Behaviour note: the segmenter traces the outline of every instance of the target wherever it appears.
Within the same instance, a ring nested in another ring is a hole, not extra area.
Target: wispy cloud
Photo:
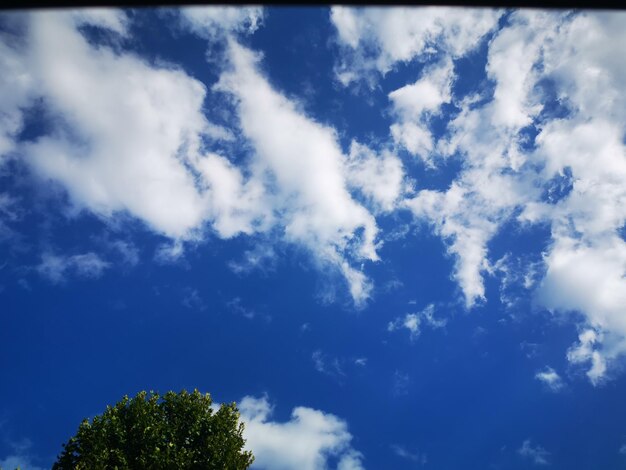
[[[58,255],[47,252],[42,255],[42,260],[40,264],[36,266],[36,269],[41,276],[46,278],[53,283],[61,283],[65,282],[68,275],[74,275],[80,278],[89,278],[94,279],[99,277],[110,267],[110,263],[101,259],[96,253],[90,252],[68,256]]]
[[[272,319],[271,315],[264,313],[258,308],[252,308],[244,304],[243,300],[239,297],[235,297],[226,303],[227,308],[233,313],[249,320],[252,320],[256,318],[260,318],[269,323]]]
[[[34,463],[37,459],[31,454],[32,445],[31,441],[27,439],[15,442],[9,442],[8,444],[12,449],[12,453],[0,460],[0,468],[8,470],[18,469],[18,468],[26,470],[42,470],[45,468],[39,466]]]
[[[324,353],[320,350],[317,350],[312,353],[312,359],[315,370],[321,373],[338,378],[347,376],[343,369],[342,364],[343,361],[336,357],[332,357]]]
[[[206,310],[207,306],[205,302],[202,298],[198,290],[190,287],[185,287],[183,291],[182,305],[189,309],[202,311]]]
[[[393,375],[392,382],[392,395],[399,397],[400,396],[408,395],[409,392],[410,378],[408,374],[399,370],[396,370]]]
[[[390,332],[403,328],[409,330],[411,340],[416,339],[421,333],[421,326],[424,324],[434,329],[444,328],[447,323],[447,319],[443,318],[437,318],[434,316],[435,308],[434,304],[429,304],[421,311],[417,313],[410,313],[397,318],[393,321],[388,323],[387,330]]]
[[[550,390],[554,392],[560,391],[565,385],[562,379],[556,371],[547,365],[543,370],[539,371],[535,374],[535,378],[543,383]]]
[[[522,446],[517,450],[518,454],[524,458],[529,459],[533,464],[538,465],[549,465],[548,457],[550,456],[550,453],[545,450],[545,449],[538,445],[532,445],[532,444],[529,438],[523,442]]]
[[[424,466],[427,462],[427,458],[426,454],[418,452],[412,452],[400,445],[394,444],[390,446],[392,450],[397,456],[415,463],[420,466]]]

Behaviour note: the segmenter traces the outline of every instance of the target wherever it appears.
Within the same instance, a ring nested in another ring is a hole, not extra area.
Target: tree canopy
[[[184,390],[179,393],[170,391],[161,397],[158,393],[142,391],[133,398],[124,397],[115,406],[108,406],[104,413],[90,420],[86,419],[82,421],[75,436],[63,445],[63,449],[52,470],[147,469],[247,469],[254,460],[252,452],[242,450],[245,442],[242,436],[244,425],[239,422],[239,414],[235,403],[223,404],[215,411],[210,394],[201,394],[197,389],[190,393]]]

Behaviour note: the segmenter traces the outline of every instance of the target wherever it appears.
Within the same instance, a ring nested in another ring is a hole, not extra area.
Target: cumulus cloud
[[[351,446],[352,435],[348,431],[347,423],[332,414],[306,407],[297,407],[293,409],[290,420],[283,422],[271,421],[272,407],[267,397],[258,398],[246,396],[238,404],[242,420],[245,424],[244,436],[247,448],[253,451],[255,457],[254,468],[273,470],[322,470],[327,469],[329,458],[337,459],[337,470],[362,470],[362,455]]]
[[[204,237],[207,230],[222,238],[258,233],[306,248],[323,270],[340,272],[357,307],[365,305],[373,287],[364,266],[379,259],[381,241],[376,216],[404,208],[443,239],[456,264],[452,274],[469,308],[485,300],[484,275],[500,268],[490,260],[489,243],[506,222],[549,225],[551,241],[543,253],[542,269],[529,262],[525,267],[545,274],[537,284],[529,271],[516,274],[516,279],[532,279],[527,288],[537,285],[537,305],[580,321],[581,336],[566,355],[572,363],[586,365],[590,380],[597,384],[626,349],[626,242],[621,231],[626,223],[625,66],[617,58],[626,45],[623,13],[538,11],[503,12],[485,9],[429,8],[332,8],[331,15],[341,52],[338,75],[346,84],[360,77],[380,77],[401,62],[424,61],[419,77],[389,93],[390,140],[435,168],[448,158],[461,160],[457,176],[444,190],[406,187],[403,165],[391,146],[375,149],[355,141],[344,151],[335,129],[308,116],[299,103],[275,90],[260,70],[260,56],[235,42],[234,34],[247,34],[259,27],[263,14],[260,8],[189,7],[180,15],[193,32],[210,40],[225,31],[227,67],[213,90],[174,66],[156,66],[130,53],[91,43],[82,35],[80,25],[93,25],[112,38],[127,38],[129,18],[123,11],[98,9],[21,13],[13,16],[20,26],[0,33],[0,158],[4,161],[17,156],[42,179],[54,181],[66,189],[74,208],[92,211],[106,221],[128,214],[168,239],[155,257],[169,262],[183,255],[185,242]],[[488,43],[484,80],[477,95],[457,96],[454,61],[472,51],[503,20]],[[221,130],[208,120],[203,104],[208,93],[226,93],[235,107],[239,129]],[[80,276],[96,275],[106,268],[74,257],[51,257],[41,262],[40,273],[59,280],[73,269]],[[28,107],[45,106],[50,128],[41,136],[27,142],[18,141]],[[242,143],[241,167],[225,156],[207,150],[204,143],[226,138]],[[447,102],[454,105],[453,118],[442,135],[431,132],[431,121]],[[412,313],[396,321],[415,336],[427,318]],[[251,251],[233,270],[246,271],[265,255]],[[555,197],[554,180],[567,179],[568,190]]]
[[[485,73],[493,85],[493,92],[457,97],[452,92],[452,101],[460,109],[438,141],[429,140],[428,127],[418,115],[425,105],[410,94],[432,82],[446,85],[438,90],[449,90],[439,71],[425,69],[419,81],[389,95],[396,117],[391,136],[406,147],[411,142],[419,143],[427,164],[438,165],[442,158],[461,158],[463,168],[446,190],[423,189],[402,204],[420,221],[426,221],[445,241],[456,262],[453,277],[461,288],[468,309],[485,299],[483,275],[500,269],[489,260],[488,244],[504,224],[512,220],[522,225],[549,224],[552,240],[543,254],[542,265],[526,263],[528,271],[514,274],[528,288],[537,285],[536,304],[554,312],[573,313],[575,321],[583,320],[583,329],[595,331],[594,341],[586,339],[567,354],[573,362],[590,364],[590,379],[595,381],[607,371],[611,361],[626,352],[626,330],[623,312],[626,307],[625,261],[626,243],[619,232],[626,222],[626,152],[623,139],[626,117],[623,88],[626,70],[610,58],[626,44],[623,13],[617,17],[593,12],[569,13],[525,10],[513,12],[489,43]],[[571,188],[553,195],[555,180],[566,180]],[[434,97],[432,108],[448,97],[442,92],[416,95]],[[402,102],[415,102],[403,111]],[[536,273],[545,272],[545,276],[537,282]],[[585,30],[584,41],[576,38]]]
[[[464,293],[467,308],[473,306],[477,301],[484,300],[483,272],[489,269],[487,243],[497,232],[502,223],[512,216],[515,210],[538,196],[538,191],[529,179],[518,171],[526,158],[520,148],[521,140],[519,133],[528,120],[540,111],[536,106],[527,105],[524,93],[532,89],[535,78],[532,66],[539,59],[540,47],[557,23],[550,24],[551,17],[545,13],[530,14],[515,12],[510,21],[511,25],[498,33],[490,44],[486,74],[496,82],[493,99],[483,106],[475,106],[478,97],[466,97],[460,103],[461,111],[449,124],[449,135],[438,143],[438,149],[445,156],[462,155],[464,164],[463,170],[446,191],[423,190],[406,203],[418,219],[429,221],[437,233],[448,241],[448,251],[456,257],[455,278]],[[526,45],[523,66],[517,66],[515,77],[517,85],[512,85],[507,61],[510,47],[517,48],[518,42]],[[502,117],[502,111],[515,102],[518,116],[521,112],[527,118],[514,120]]]
[[[128,19],[125,13],[117,10],[89,9],[74,11],[34,12],[24,15],[26,36],[22,41],[2,41],[0,46],[8,51],[1,66],[5,72],[0,93],[14,95],[0,121],[1,135],[11,141],[3,146],[3,154],[16,147],[15,137],[23,124],[22,110],[40,99],[54,120],[50,122],[52,130],[36,140],[20,143],[19,150],[24,160],[41,178],[58,182],[66,189],[74,206],[88,209],[108,221],[121,214],[129,214],[145,222],[148,227],[173,239],[186,240],[199,237],[205,223],[209,222],[218,235],[227,238],[242,232],[251,233],[262,216],[256,208],[262,189],[258,184],[246,182],[238,169],[222,156],[202,150],[202,140],[216,141],[224,137],[223,132],[205,118],[203,104],[207,91],[203,84],[174,66],[155,66],[130,53],[119,53],[108,47],[91,45],[78,29],[81,24],[94,25],[114,35],[125,35]]]
[[[101,259],[97,254],[91,252],[69,256],[57,255],[48,252],[43,254],[41,263],[36,268],[40,275],[55,283],[64,283],[69,273],[81,278],[90,278],[92,279],[100,277],[106,269],[110,267],[110,263]]]
[[[424,60],[440,52],[444,52],[455,58],[462,56],[477,46],[482,38],[497,25],[501,12],[493,10],[475,8],[471,9],[431,7],[409,8],[357,8],[337,6],[332,8],[330,18],[337,31],[338,41],[344,51],[343,58],[336,71],[338,79],[345,85],[364,77],[370,77],[373,70],[385,75],[397,62],[408,62],[416,58]]]
[[[539,203],[527,209],[522,217],[551,223],[554,242],[545,255],[546,273],[538,292],[539,302],[552,311],[583,315],[585,326],[577,344],[567,354],[572,363],[589,363],[588,377],[596,384],[605,374],[612,360],[626,351],[626,277],[626,243],[618,231],[626,222],[626,149],[623,138],[626,127],[626,104],[624,100],[625,66],[614,63],[610,56],[626,45],[626,34],[623,27],[626,16],[623,12],[614,17],[601,12],[593,13],[585,12],[575,16],[561,27],[550,48],[546,48],[544,62],[545,73],[553,79],[561,97],[571,110],[568,119],[555,119],[545,124],[537,137],[536,159],[543,164],[543,179],[569,171],[573,187],[568,194],[554,204]],[[590,32],[581,40],[576,39],[582,30]]]
[[[533,464],[538,465],[549,465],[548,457],[550,456],[550,453],[545,450],[545,449],[538,445],[533,446],[530,439],[526,439],[523,443],[521,447],[517,451],[519,455],[525,458],[530,460]]]
[[[388,94],[396,120],[390,129],[394,141],[412,154],[420,157],[428,166],[433,167],[434,139],[429,129],[429,119],[439,114],[442,105],[451,101],[451,92],[452,82],[454,78],[452,61],[448,58],[423,70],[421,79],[412,84],[406,85]]]
[[[539,371],[535,374],[535,378],[545,384],[550,391],[556,392],[560,391],[564,386],[564,382],[560,376],[555,370],[548,366],[546,366],[543,370]]]
[[[352,141],[345,166],[347,182],[349,186],[360,191],[371,204],[376,212],[390,212],[394,210],[399,198],[405,191],[404,169],[401,160],[394,154],[387,149],[378,154],[365,145]]]
[[[376,241],[378,230],[374,217],[367,209],[353,199],[349,191],[344,162],[348,159],[341,150],[335,130],[313,120],[300,112],[295,104],[273,89],[258,70],[259,56],[231,40],[229,44],[229,53],[232,69],[222,75],[214,89],[231,94],[236,99],[241,128],[245,136],[253,145],[256,159],[254,165],[255,174],[272,175],[273,209],[280,214],[285,240],[307,247],[320,262],[333,266],[343,274],[355,304],[362,306],[370,295],[371,285],[366,276],[353,265],[351,261],[378,261]],[[388,204],[390,197],[374,190],[370,193]],[[357,172],[368,172],[368,166],[356,163]],[[358,182],[361,178],[357,175],[351,179]]]
[[[237,107],[243,136],[252,145],[254,154],[249,167],[239,168],[223,156],[205,150],[203,142],[225,137],[206,118],[202,105],[208,92],[202,83],[173,66],[155,66],[130,53],[121,53],[103,45],[97,47],[89,43],[77,26],[87,23],[119,36],[127,34],[128,17],[122,11],[97,9],[78,12],[35,12],[24,15],[26,38],[19,46],[3,41],[1,46],[10,52],[5,57],[2,93],[16,89],[16,100],[9,105],[2,130],[7,142],[5,154],[15,148],[15,136],[23,124],[20,109],[36,97],[42,98],[49,113],[55,117],[52,131],[32,141],[18,144],[24,160],[41,179],[54,181],[66,189],[74,208],[88,210],[111,222],[118,216],[128,214],[144,222],[147,227],[171,239],[157,250],[156,259],[163,262],[175,261],[183,254],[185,241],[202,239],[208,226],[221,238],[272,231],[285,241],[306,247],[324,270],[329,266],[343,275],[356,306],[364,306],[373,286],[359,265],[364,261],[377,261],[378,229],[374,216],[352,197],[351,191],[359,192],[375,212],[392,210],[402,190],[403,169],[399,159],[389,152],[376,153],[354,142],[348,155],[343,154],[335,130],[302,114],[297,105],[273,89],[258,70],[258,56],[229,38],[227,53],[231,69],[224,73],[213,92],[230,93]],[[190,7],[181,13],[196,29],[219,27],[228,31],[254,30],[263,15],[260,9],[202,8]]]
[[[108,48],[94,49],[78,31],[72,14],[63,12],[38,12],[29,14],[27,59],[37,92],[45,97],[47,105],[58,115],[62,124],[55,132],[23,145],[25,159],[41,177],[58,181],[68,190],[74,204],[106,217],[118,212],[127,212],[143,220],[155,229],[171,237],[183,237],[202,220],[206,207],[182,161],[177,154],[186,145],[193,147],[197,145],[197,137],[207,124],[200,110],[205,91],[203,86],[179,70],[155,69],[133,55],[118,55]],[[81,19],[102,20],[101,27],[117,27],[106,15],[90,16],[80,15]]]
[[[594,345],[601,343],[603,339],[603,335],[591,329],[582,332],[579,336],[579,342],[575,344],[568,350],[567,355],[568,360],[574,364],[581,363],[589,363],[590,367],[586,374],[589,378],[592,384],[596,385],[603,379],[607,369],[606,361],[607,357],[599,351],[594,349]],[[621,349],[623,345],[618,343]]]

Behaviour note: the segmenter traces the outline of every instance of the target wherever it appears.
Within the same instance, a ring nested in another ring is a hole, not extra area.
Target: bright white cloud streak
[[[374,216],[353,198],[348,188],[355,185],[380,208],[389,210],[400,193],[402,178],[402,168],[397,158],[388,153],[379,157],[363,146],[353,143],[350,157],[343,154],[335,130],[313,120],[300,112],[295,104],[273,89],[257,69],[258,55],[231,40],[229,44],[229,52],[232,70],[223,74],[215,88],[236,97],[241,127],[245,137],[252,142],[255,152],[255,173],[272,175],[274,197],[272,203],[282,219],[285,240],[307,246],[319,261],[337,267],[347,280],[352,297],[357,305],[362,305],[370,295],[371,283],[362,272],[354,267],[350,261],[378,261],[377,240],[378,229]],[[381,168],[390,172],[369,180]]]
[[[246,440],[246,448],[252,450],[255,456],[254,468],[273,470],[328,470],[328,457],[338,458],[337,470],[359,470],[363,468],[361,454],[350,445],[352,438],[345,421],[331,414],[306,407],[297,407],[293,409],[290,420],[285,422],[271,421],[272,407],[266,397],[257,398],[246,396],[239,402],[238,407],[245,425],[244,436]]]

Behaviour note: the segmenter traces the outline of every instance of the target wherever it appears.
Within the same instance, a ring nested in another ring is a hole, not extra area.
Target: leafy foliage
[[[91,422],[86,419],[80,424],[77,434],[64,445],[64,449],[54,465],[52,470],[147,469],[247,469],[254,460],[252,452],[242,450],[245,442],[242,436],[244,425],[239,422],[239,414],[235,403],[223,404],[216,412],[211,408],[212,402],[209,394],[202,394],[195,389],[192,394],[184,390],[180,393],[168,392],[162,397],[153,392],[148,395],[145,391],[130,399],[126,396],[113,407],[109,406],[103,414],[95,417]]]

